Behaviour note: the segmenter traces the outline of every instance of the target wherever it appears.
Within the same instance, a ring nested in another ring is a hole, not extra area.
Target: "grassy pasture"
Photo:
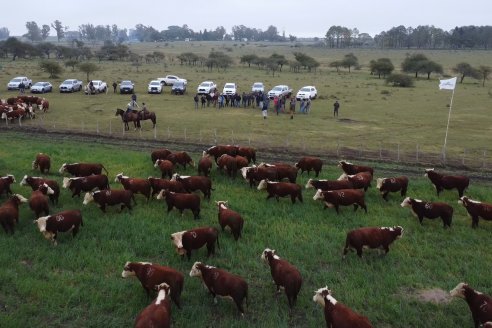
[[[440,221],[425,221],[422,227],[408,210],[400,207],[401,198],[393,194],[386,204],[372,187],[367,194],[368,214],[343,207],[338,217],[333,210],[322,210],[322,203],[312,201],[313,190],[304,190],[304,204],[292,204],[286,199],[265,201],[265,193],[252,189],[240,178],[234,181],[213,170],[214,190],[211,200],[229,200],[231,207],[244,215],[245,221],[243,239],[236,243],[228,232],[220,234],[221,247],[214,258],[206,259],[204,249],[194,253],[191,262],[179,260],[169,240],[170,233],[198,226],[217,225],[217,210],[213,202],[203,202],[200,222],[193,221],[191,213],[186,212],[182,218],[175,210],[166,215],[163,203],[153,200],[147,204],[142,196],[137,196],[138,204],[131,214],[111,208],[104,214],[92,204],[83,208],[82,199],[71,199],[68,191],[62,189],[60,204],[53,212],[73,208],[82,208],[84,226],[74,240],[69,236],[61,234],[57,248],[46,242],[32,222],[33,214],[26,206],[22,207],[20,222],[13,237],[0,232],[1,263],[0,278],[0,318],[1,327],[118,327],[131,326],[135,317],[149,302],[137,280],[122,280],[120,275],[125,261],[150,261],[174,267],[186,275],[181,310],[173,309],[173,327],[324,327],[323,311],[312,301],[313,290],[328,284],[337,299],[369,317],[375,327],[472,327],[468,306],[461,300],[435,303],[424,301],[417,294],[434,289],[448,291],[461,281],[466,281],[482,292],[492,293],[488,280],[492,257],[488,249],[492,225],[481,221],[479,229],[472,230],[464,209],[456,204],[456,192],[446,192],[438,199],[453,204],[455,211],[452,229],[443,230]],[[139,151],[106,145],[101,141],[86,143],[60,139],[55,142],[47,136],[24,135],[20,133],[2,133],[0,140],[0,174],[13,173],[19,182],[24,174],[37,175],[29,166],[36,152],[42,151],[51,155],[53,169],[49,176],[62,182],[57,170],[63,162],[88,161],[103,162],[109,171],[111,181],[119,171],[131,176],[145,177],[158,174],[151,164],[148,151]],[[197,260],[229,270],[244,277],[249,282],[250,296],[246,317],[239,320],[234,304],[222,299],[216,307],[199,281],[188,276],[192,263]],[[347,230],[363,226],[388,226],[401,225],[406,229],[403,238],[394,243],[388,256],[382,257],[375,252],[367,252],[362,260],[352,253],[343,261],[341,254]],[[305,280],[296,307],[289,312],[285,295],[275,296],[268,267],[261,263],[259,256],[265,247],[272,248],[299,268]],[[437,200],[434,189],[420,173],[411,179],[408,195],[427,200]],[[473,180],[467,194],[477,199],[492,202],[488,185]],[[338,178],[339,170],[331,162],[326,164],[321,178]],[[14,184],[13,191],[28,196],[31,189]],[[389,174],[380,168],[375,171],[377,177]],[[308,176],[298,178],[298,183],[305,185]],[[194,174],[194,169],[188,169],[182,174]],[[113,181],[112,188],[120,188]]]

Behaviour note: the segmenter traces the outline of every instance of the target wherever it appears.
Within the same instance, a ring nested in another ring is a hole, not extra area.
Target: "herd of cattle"
[[[35,118],[35,112],[37,108],[37,110],[45,112],[49,110],[49,101],[45,98],[36,96],[20,95],[20,96],[4,99],[0,99],[0,118],[8,122],[16,119],[20,120],[27,117],[33,119],[31,118]]]
[[[72,198],[84,194],[83,205],[93,202],[105,213],[107,206],[117,206],[131,210],[136,203],[135,194],[142,194],[148,201],[154,197],[165,200],[168,212],[175,208],[181,212],[189,209],[196,220],[200,219],[201,197],[197,192],[202,192],[204,200],[210,201],[213,189],[210,174],[214,161],[218,169],[234,179],[239,172],[250,186],[268,192],[266,199],[273,198],[290,197],[292,202],[303,202],[302,189],[296,182],[298,172],[314,172],[317,178],[324,163],[317,157],[303,157],[294,165],[279,163],[256,165],[256,152],[254,148],[225,145],[218,145],[205,150],[198,164],[198,176],[183,176],[176,172],[177,166],[194,166],[194,162],[186,152],[172,152],[167,149],[154,150],[151,155],[152,164],[161,171],[161,178],[147,178],[128,177],[120,173],[114,180],[122,185],[123,189],[110,189],[107,169],[100,163],[83,163],[63,164],[59,170],[60,175],[68,174],[72,177],[62,177],[62,187],[70,190]],[[0,207],[0,222],[5,232],[13,234],[15,226],[19,221],[19,207],[21,203],[28,203],[36,218],[35,223],[44,237],[56,245],[58,232],[71,232],[74,238],[83,224],[81,209],[67,210],[50,215],[49,202],[57,205],[60,192],[58,181],[46,178],[25,175],[20,184],[32,187],[32,193],[28,199],[19,194],[12,193],[11,186],[17,180],[9,174],[0,178],[0,198],[4,193],[9,197]],[[181,309],[180,297],[184,284],[184,274],[172,268],[145,262],[126,262],[121,277],[137,276],[147,294],[157,290],[157,298],[137,316],[135,327],[170,327],[170,299]],[[317,190],[313,199],[322,201],[325,208],[334,208],[338,214],[341,206],[354,206],[354,211],[361,207],[366,213],[365,192],[371,185],[374,173],[373,168],[340,161],[338,166],[344,171],[338,180],[309,179],[305,187]],[[377,178],[377,188],[385,201],[390,193],[399,193],[403,200],[400,206],[409,208],[422,225],[423,218],[433,219],[441,218],[444,228],[452,227],[453,207],[446,203],[426,201],[406,196],[409,181],[408,177]],[[189,275],[200,279],[215,299],[217,295],[232,299],[240,313],[244,315],[243,303],[248,297],[248,284],[243,278],[226,271],[197,261],[192,267]],[[472,219],[472,227],[477,228],[479,219],[492,220],[492,205],[471,199],[463,194],[469,183],[468,177],[442,175],[431,168],[424,171],[436,189],[437,195],[445,189],[458,189],[459,203],[465,207]],[[388,253],[390,244],[403,236],[404,229],[400,226],[390,227],[367,227],[351,230],[347,234],[343,257],[353,248],[361,258],[364,248],[381,249]],[[289,308],[294,306],[303,281],[300,271],[285,259],[280,258],[276,251],[266,248],[260,257],[269,267],[278,292],[283,288],[287,297]],[[326,286],[316,291],[312,300],[323,307],[327,328],[372,327],[367,317],[362,316],[336,300]],[[215,246],[219,247],[219,230],[215,227],[199,227],[189,230],[176,232],[171,235],[172,242],[178,254],[190,260],[193,251],[206,246],[209,256],[215,253]],[[492,327],[492,299],[461,282],[450,294],[466,299],[470,308],[475,326]],[[240,213],[229,208],[227,201],[216,201],[218,212],[218,221],[222,231],[228,226],[236,242],[241,237],[245,222]],[[31,166],[44,174],[50,173],[51,159],[47,154],[38,154]]]

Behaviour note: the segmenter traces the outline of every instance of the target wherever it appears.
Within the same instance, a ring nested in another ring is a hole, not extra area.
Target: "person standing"
[[[265,97],[264,101],[263,99],[262,114],[263,118],[266,119],[268,114],[269,101],[268,97]]]
[[[197,110],[199,106],[198,103],[199,105],[199,99],[198,94],[195,94],[194,98],[195,110]]]
[[[290,119],[293,119],[295,111],[296,105],[296,99],[295,97],[291,97],[290,102]]]
[[[114,93],[116,93],[117,85],[118,84],[114,81],[112,85]]]
[[[305,105],[305,100],[306,99],[302,98],[300,104],[300,113],[304,113]]]
[[[338,113],[339,111],[340,105],[337,99],[333,105],[333,116],[336,117],[334,116],[338,117]]]
[[[18,86],[20,94],[24,94],[25,90],[25,84],[21,81]]]

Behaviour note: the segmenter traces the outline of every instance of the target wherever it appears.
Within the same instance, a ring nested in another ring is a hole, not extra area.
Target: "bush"
[[[392,74],[387,77],[386,79],[386,83],[390,84],[390,82],[393,86],[402,87],[412,87],[413,85],[413,81],[411,77],[407,75],[403,74],[401,74],[395,73],[397,74]]]

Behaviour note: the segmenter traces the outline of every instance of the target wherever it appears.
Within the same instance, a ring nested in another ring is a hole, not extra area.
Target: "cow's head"
[[[155,304],[158,305],[170,295],[170,291],[171,287],[166,283],[162,283],[156,286],[157,287],[158,295],[156,299]]]
[[[161,159],[157,159],[154,165],[155,168],[159,167],[159,164],[163,161]]]
[[[323,190],[319,189],[318,189],[316,193],[313,197],[313,200],[324,200]]]
[[[466,196],[462,196],[457,202],[465,207],[467,207],[470,203],[477,204],[482,204],[480,203],[482,202],[473,200]]]
[[[124,278],[132,277],[136,276],[135,268],[142,265],[152,265],[152,263],[148,262],[129,262],[129,261],[125,263],[124,268],[121,275],[123,279]]]
[[[32,163],[32,169],[34,170],[38,168],[38,163],[35,159]]]
[[[201,262],[195,262],[190,271],[190,274],[189,272],[190,277],[201,277],[202,275],[201,269],[203,265]]]
[[[186,250],[183,247],[182,240],[183,234],[187,231],[180,231],[182,232],[178,232],[171,234],[171,238],[172,242],[175,247],[176,251],[179,255],[184,255],[186,254]]]
[[[164,189],[159,192],[159,193],[156,197],[156,199],[161,200],[161,199],[165,199],[168,193],[171,193],[166,189]]]
[[[257,188],[257,190],[262,190],[267,188],[268,183],[269,183],[271,182],[267,179],[262,179],[264,180],[261,180]]]
[[[323,307],[325,307],[325,300],[327,300],[334,305],[338,302],[331,296],[331,289],[330,291],[326,285],[324,288],[321,288],[316,291],[313,297],[313,302],[317,303]]]
[[[468,284],[461,282],[452,290],[451,289],[450,294],[452,297],[456,297],[465,298],[465,293],[467,288],[469,288]]]
[[[53,189],[49,187],[46,183],[42,183],[44,184],[39,185],[38,190],[42,192],[44,194],[51,195],[55,194],[54,193]]]
[[[123,175],[123,173],[120,173],[116,175],[114,182],[119,182],[123,179],[128,179],[128,177]]]
[[[400,207],[411,207],[412,205],[411,206],[412,202],[412,199],[410,197],[406,197],[400,205],[402,206]]]
[[[25,186],[28,185],[28,180],[31,178],[27,175],[25,175],[21,181],[20,184],[21,186]]]
[[[338,181],[347,180],[349,179],[349,175],[345,174],[347,173],[342,173],[338,179],[337,179]]]
[[[67,188],[69,188],[73,179],[71,178],[65,177],[64,176],[63,181],[62,187],[66,189]]]
[[[313,183],[313,179],[309,179],[306,184],[305,187],[307,189],[314,188]]]
[[[19,194],[15,194],[11,197],[15,199],[18,204],[22,203],[26,203],[29,201],[26,198]]]
[[[387,178],[377,178],[377,184],[376,188],[379,190],[380,190],[384,183],[386,179]]]
[[[67,163],[65,163],[60,167],[59,172],[61,174],[62,174],[67,171]]]
[[[263,163],[258,164],[257,168],[258,167],[274,167],[275,165],[270,164],[262,162]]]
[[[404,229],[400,226],[395,226],[391,227],[383,227],[380,229],[387,230],[394,233],[395,234],[397,239],[401,238],[403,235],[403,233]]]
[[[178,173],[174,173],[172,176],[171,181],[179,181],[180,177],[181,178],[179,174]]]
[[[243,177],[243,178],[247,180],[247,175],[248,171],[253,167],[244,167],[240,169],[241,174]]]
[[[432,169],[425,169],[425,173],[424,176],[427,177],[429,173],[434,172],[434,168],[430,168]]]
[[[54,239],[55,235],[54,233],[46,230],[46,226],[47,220],[50,216],[43,216],[45,217],[40,217],[36,220],[34,220],[34,224],[37,224],[39,230],[47,240],[51,240],[52,242],[56,243],[56,240]]]
[[[340,161],[339,161],[337,166],[340,167],[342,167],[348,165],[353,165],[353,164],[344,160]]]
[[[86,205],[93,201],[94,201],[94,192],[87,192],[84,197],[83,204],[84,205]]]
[[[228,201],[216,201],[216,205],[220,208],[225,209],[227,209]]]
[[[269,262],[269,257],[273,257],[275,259],[280,259],[278,255],[276,255],[276,251],[272,249],[266,248],[262,253],[261,258],[267,265]]]
[[[2,178],[8,181],[8,183],[14,183],[16,182],[15,177],[15,176],[11,174],[8,174],[4,177]]]

